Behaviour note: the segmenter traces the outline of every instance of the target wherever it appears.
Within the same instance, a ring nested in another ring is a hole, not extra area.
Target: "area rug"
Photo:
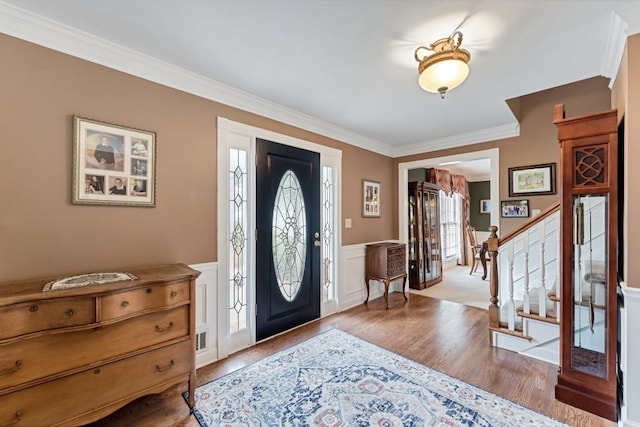
[[[336,329],[326,332],[197,388],[195,392],[196,405],[193,412],[201,426],[319,426],[323,427],[356,426],[509,426],[566,426],[561,423],[495,395],[412,361]]]

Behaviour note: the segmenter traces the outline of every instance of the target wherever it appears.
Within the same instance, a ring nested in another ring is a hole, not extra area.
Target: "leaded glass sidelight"
[[[334,187],[333,168],[329,166],[323,166],[322,171],[322,205],[324,222],[323,227],[322,278],[321,276],[322,290],[322,302],[327,302],[334,299],[335,290],[334,277],[334,259],[333,244],[335,226],[333,201],[334,199]]]
[[[229,332],[236,332],[246,328],[247,276],[248,276],[247,253],[248,205],[247,195],[248,191],[247,174],[247,152],[239,149],[229,149],[229,197],[228,228],[229,232],[228,239],[228,288]]]
[[[272,228],[272,246],[274,269],[280,292],[287,301],[293,301],[299,292],[304,273],[306,257],[307,235],[305,204],[300,183],[293,171],[287,170],[279,183],[274,204]]]

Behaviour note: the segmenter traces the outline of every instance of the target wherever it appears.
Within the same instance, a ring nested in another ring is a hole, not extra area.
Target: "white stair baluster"
[[[529,241],[528,230],[525,230],[523,234],[522,244],[523,246],[524,260],[523,283],[524,288],[523,303],[523,311],[528,314],[531,312],[530,309],[529,281]]]
[[[539,236],[540,243],[540,272],[541,288],[539,292],[539,316],[546,317],[546,303],[547,293],[545,283],[545,221],[540,221],[540,238]]]
[[[554,290],[556,298],[559,298],[560,294],[560,261],[559,257],[560,251],[560,240],[559,225],[557,225],[555,229],[556,253],[556,271],[555,290]],[[560,301],[555,301],[556,319],[559,323],[560,319]]]
[[[508,329],[513,331],[515,328],[515,315],[514,290],[513,274],[514,262],[514,240],[511,240],[508,244],[507,254],[508,260],[508,286],[509,296],[506,302],[506,307],[508,315]]]

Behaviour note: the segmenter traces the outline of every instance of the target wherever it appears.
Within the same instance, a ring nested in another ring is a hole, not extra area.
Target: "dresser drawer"
[[[51,334],[0,346],[0,390],[95,363],[188,335],[189,331],[189,306],[185,305],[169,311],[162,311],[139,316],[107,326],[61,334]],[[55,352],[48,353],[54,348]]]
[[[387,272],[388,276],[394,276],[396,275],[405,273],[406,269],[406,264],[404,259],[394,261],[388,263]]]
[[[405,253],[405,248],[404,244],[399,246],[393,247],[389,247],[387,251],[388,257],[392,258],[395,257],[404,257]]]
[[[156,309],[173,305],[179,303],[189,301],[189,281],[184,281],[166,285],[156,285],[113,294],[104,296],[100,298],[100,305],[101,309],[100,313],[101,321],[116,319],[147,310]]]
[[[0,397],[0,425],[25,426],[45,426],[52,425],[52,420],[56,420],[56,425],[63,419],[70,425],[78,425],[73,420],[83,415],[116,402],[139,396],[155,387],[162,389],[178,382],[187,380],[190,367],[190,341],[187,340],[174,345],[78,373],[70,376],[5,395]],[[162,390],[150,390],[157,393]]]
[[[24,303],[0,308],[0,340],[34,332],[95,323],[95,298],[63,298],[46,300]]]

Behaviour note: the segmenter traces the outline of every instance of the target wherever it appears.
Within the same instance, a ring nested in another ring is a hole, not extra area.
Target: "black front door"
[[[320,317],[320,154],[264,140],[257,139],[257,247],[256,259],[256,339],[261,340]]]

